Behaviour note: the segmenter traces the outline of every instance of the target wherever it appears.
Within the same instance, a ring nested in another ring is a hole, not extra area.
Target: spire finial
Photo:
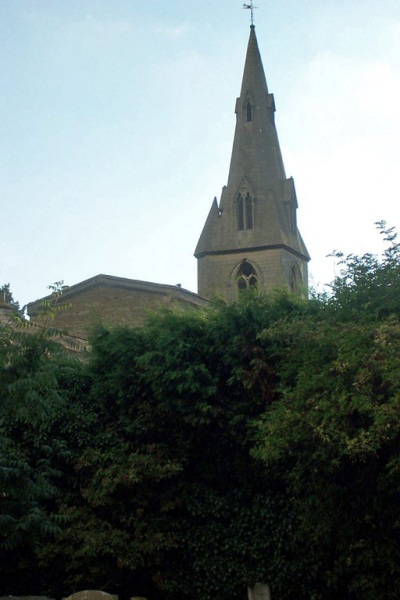
[[[243,9],[247,9],[251,11],[251,27],[254,27],[254,9],[255,9],[259,8],[253,4],[253,0],[251,0],[250,4],[243,4]]]

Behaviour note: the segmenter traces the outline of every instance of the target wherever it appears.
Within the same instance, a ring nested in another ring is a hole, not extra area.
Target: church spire
[[[274,118],[275,108],[274,97],[269,92],[253,23],[250,32],[240,95],[236,102],[236,126],[227,185],[223,189],[219,206],[215,198],[195,252],[198,263],[198,280],[199,294],[206,297],[221,296],[227,300],[234,300],[239,289],[256,285],[259,289],[268,290],[277,287],[298,290],[307,288],[307,264],[309,257],[297,227],[296,216],[297,202],[293,179],[286,179]]]
[[[265,75],[256,37],[254,24],[250,28],[250,33],[243,76],[240,96],[237,100],[235,110],[237,118],[230,169],[228,180],[228,188],[237,188],[240,184],[241,179],[245,176],[256,184],[257,182],[258,193],[266,191],[275,181],[285,179],[285,172],[274,120],[275,105],[273,95],[269,94]]]

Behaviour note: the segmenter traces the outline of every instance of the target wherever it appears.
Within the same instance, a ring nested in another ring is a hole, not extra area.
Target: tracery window
[[[237,216],[237,228],[239,231],[247,229],[253,229],[253,201],[248,191],[245,196],[240,192],[236,200]]]
[[[236,277],[237,285],[239,291],[256,288],[258,281],[256,272],[253,266],[248,262],[244,261],[240,266]]]

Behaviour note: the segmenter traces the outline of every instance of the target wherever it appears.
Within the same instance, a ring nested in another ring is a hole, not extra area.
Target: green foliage
[[[397,240],[398,235],[393,228],[387,228],[385,221],[376,222],[378,230],[386,245],[382,258],[370,253],[359,256],[351,254],[345,257],[340,251],[333,254],[343,268],[340,275],[336,277],[331,286],[332,295],[328,303],[329,307],[340,312],[342,318],[357,321],[366,319],[379,320],[390,314],[400,315],[400,244]]]
[[[184,315],[167,312],[153,316],[145,328],[138,330],[119,329],[112,331],[98,330],[92,339],[93,353],[90,368],[93,384],[92,393],[101,406],[116,445],[121,445],[121,453],[113,446],[112,476],[102,460],[98,465],[93,459],[85,464],[89,483],[87,493],[107,526],[121,524],[121,515],[129,514],[129,521],[123,522],[130,541],[128,560],[123,544],[114,560],[125,569],[146,571],[152,574],[147,586],[139,592],[159,597],[240,598],[249,581],[261,580],[267,571],[267,558],[285,531],[292,527],[291,518],[278,491],[272,497],[266,492],[274,487],[273,479],[266,484],[261,463],[251,457],[253,420],[275,399],[276,378],[274,372],[274,362],[260,337],[261,332],[277,319],[307,311],[304,303],[281,294],[267,299],[250,293],[239,303]],[[271,518],[272,508],[281,515],[275,523]]]
[[[361,257],[350,256],[343,260],[343,272],[332,285],[333,296],[314,302],[314,310],[308,315],[279,321],[261,335],[269,340],[274,339],[279,377],[278,401],[271,405],[259,421],[253,456],[264,462],[267,472],[277,475],[296,516],[297,525],[291,541],[298,565],[302,565],[303,578],[298,580],[298,597],[311,598],[341,597],[371,599],[375,597],[397,598],[399,582],[399,530],[400,354],[400,259],[399,248],[392,230],[382,231],[389,245],[381,260],[368,254]],[[285,579],[275,577],[275,589],[282,598],[288,597]]]
[[[5,303],[10,305],[12,306],[17,310],[21,309],[20,308],[18,301],[15,301],[12,293],[10,287],[10,283],[6,284],[3,284],[0,288],[0,300],[4,301]]]
[[[55,314],[60,310],[65,309],[62,307],[70,305],[59,305],[58,302],[62,295],[68,288],[68,286],[64,284],[63,280],[57,282],[47,287],[51,291],[50,298],[42,300],[41,305],[40,303],[39,317],[48,320],[52,320],[55,318]]]
[[[143,328],[99,328],[93,332],[90,360],[83,365],[68,358],[47,334],[30,335],[4,330],[0,338],[0,424],[3,443],[0,449],[0,482],[3,492],[0,517],[0,569],[6,593],[41,593],[59,596],[83,588],[108,589],[124,598],[136,594],[166,600],[243,598],[246,586],[260,580],[270,585],[273,597],[288,600],[397,598],[400,581],[400,248],[393,231],[378,225],[387,246],[380,259],[372,255],[340,257],[342,270],[331,286],[331,294],[305,301],[279,292],[268,297],[244,293],[239,302],[190,313],[163,312],[151,317]]]
[[[56,508],[56,502],[60,494],[60,480],[65,472],[64,467],[69,455],[68,440],[59,435],[58,426],[66,410],[66,403],[70,395],[69,380],[83,370],[82,366],[69,358],[60,346],[42,333],[8,326],[0,328],[0,563],[2,590],[17,593],[25,593],[24,584],[40,586],[40,578],[35,567],[41,546],[60,534],[67,517]]]

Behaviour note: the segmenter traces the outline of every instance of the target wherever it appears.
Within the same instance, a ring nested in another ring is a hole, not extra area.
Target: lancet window
[[[237,228],[239,231],[249,229],[253,229],[253,201],[249,193],[239,193],[236,200],[237,214]]]
[[[248,100],[247,99],[246,108],[246,121],[248,122],[252,122],[253,118],[253,107],[250,101]]]
[[[290,285],[291,292],[294,293],[298,293],[301,291],[302,281],[301,274],[298,265],[294,264],[291,270]]]
[[[253,266],[249,262],[245,261],[240,265],[236,278],[237,286],[239,291],[256,288],[258,281],[256,272]]]

